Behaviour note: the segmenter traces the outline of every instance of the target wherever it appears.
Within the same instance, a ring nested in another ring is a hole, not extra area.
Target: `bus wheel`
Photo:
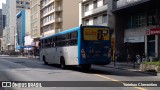
[[[81,68],[84,69],[90,69],[91,68],[91,64],[86,64],[88,65],[81,65]]]
[[[43,56],[43,60],[44,64],[48,65],[48,61],[47,63],[46,60],[45,56]]]
[[[60,64],[62,69],[65,69],[66,68],[65,61],[63,57],[61,57],[60,60]]]

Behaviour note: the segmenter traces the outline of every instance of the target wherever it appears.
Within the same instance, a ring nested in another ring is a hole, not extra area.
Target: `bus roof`
[[[79,26],[78,27],[72,28],[58,33],[50,35],[51,36],[48,36],[40,38],[41,39],[45,39],[56,36],[69,33],[72,32],[79,30],[81,26]],[[83,27],[95,27],[104,28],[108,28],[110,27],[102,26],[95,26],[91,25],[89,26],[82,26]]]
[[[51,37],[60,35],[65,34],[71,32],[78,31],[76,30],[80,29],[80,27],[74,27],[76,28],[69,29],[55,34],[50,35],[50,36],[43,37],[40,39],[46,39]]]

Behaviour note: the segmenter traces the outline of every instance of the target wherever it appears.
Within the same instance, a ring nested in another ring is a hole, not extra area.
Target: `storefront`
[[[148,57],[154,57],[159,58],[160,56],[160,27],[156,28],[152,28],[146,31],[147,37],[147,51],[146,49]]]
[[[124,43],[126,46],[126,51],[127,49],[126,53],[128,56],[128,53],[131,57],[132,58],[134,59],[136,54],[142,55],[144,53],[145,49],[145,36],[137,36],[133,37],[125,37],[124,39]]]

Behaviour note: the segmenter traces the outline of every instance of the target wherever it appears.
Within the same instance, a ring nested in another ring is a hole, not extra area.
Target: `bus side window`
[[[71,47],[73,45],[77,45],[77,39],[73,39],[71,40],[70,41],[70,42]]]
[[[77,45],[78,32],[76,31],[71,33],[70,34],[70,42],[69,42],[71,46],[73,45]]]
[[[47,39],[45,39],[44,42],[44,48],[48,47],[47,46]]]

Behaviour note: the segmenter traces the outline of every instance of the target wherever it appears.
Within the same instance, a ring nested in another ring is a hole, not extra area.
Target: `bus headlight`
[[[81,52],[82,58],[86,59],[84,58],[86,58],[86,54],[84,49],[82,49]]]

